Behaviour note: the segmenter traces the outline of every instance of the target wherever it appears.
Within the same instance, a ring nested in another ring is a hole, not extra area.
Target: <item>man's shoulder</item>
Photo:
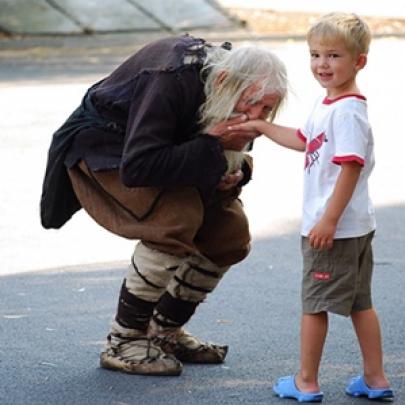
[[[195,45],[201,44],[205,44],[207,42],[203,39],[194,37],[188,34],[179,35],[171,36],[160,38],[156,40],[145,45],[142,49],[155,48],[153,47],[164,48],[173,48],[182,47],[186,48],[191,47]]]

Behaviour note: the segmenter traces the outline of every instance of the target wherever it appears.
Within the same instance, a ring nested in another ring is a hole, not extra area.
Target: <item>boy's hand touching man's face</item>
[[[237,124],[229,125],[227,128],[228,131],[234,133],[254,133],[258,135],[256,136],[260,135],[259,126],[261,122],[262,124],[262,120],[251,120]]]
[[[246,114],[243,114],[220,123],[211,128],[208,135],[217,137],[224,149],[237,150],[243,150],[246,145],[260,135],[253,125],[248,124],[253,121],[246,121],[248,118]]]

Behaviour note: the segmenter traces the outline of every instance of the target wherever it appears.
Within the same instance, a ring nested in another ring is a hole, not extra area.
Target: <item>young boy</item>
[[[256,120],[230,127],[232,131],[256,130],[283,146],[300,151],[305,151],[304,190],[302,235],[302,249],[304,265],[302,289],[301,353],[300,370],[296,375],[280,378],[273,388],[278,397],[294,398],[302,402],[322,401],[323,396],[318,383],[318,372],[328,326],[328,312],[350,316],[357,335],[363,358],[364,374],[351,380],[346,389],[347,394],[354,397],[365,396],[369,398],[388,399],[394,396],[384,372],[380,328],[377,315],[372,306],[371,293],[372,253],[371,243],[375,228],[374,211],[369,197],[367,181],[374,165],[373,138],[368,120],[366,99],[360,92],[356,82],[356,75],[366,64],[371,35],[367,25],[354,14],[331,13],[321,18],[308,32],[307,39],[310,48],[311,68],[314,77],[326,91],[326,97],[318,100],[305,126],[298,130]]]

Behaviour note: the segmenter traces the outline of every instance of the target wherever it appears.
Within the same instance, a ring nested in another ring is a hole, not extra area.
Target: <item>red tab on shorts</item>
[[[327,272],[313,272],[313,277],[315,280],[326,281],[330,280],[331,278],[331,274]]]

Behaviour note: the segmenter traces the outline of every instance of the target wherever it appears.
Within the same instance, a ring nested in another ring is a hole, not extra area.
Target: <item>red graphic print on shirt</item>
[[[319,150],[325,141],[327,143],[326,134],[323,132],[310,141],[306,148],[305,163],[305,168],[309,171],[312,166],[318,161],[320,155],[319,154]]]

